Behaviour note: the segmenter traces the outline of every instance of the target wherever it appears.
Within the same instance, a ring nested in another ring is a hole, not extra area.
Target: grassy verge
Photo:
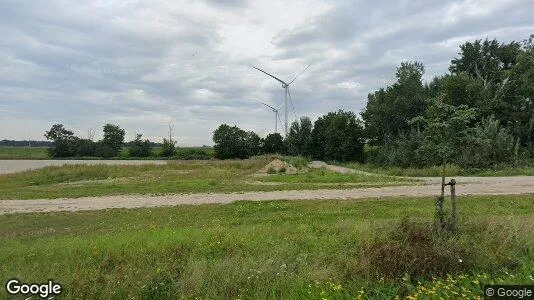
[[[0,283],[14,276],[26,282],[41,282],[51,278],[63,284],[66,298],[196,299],[296,299],[393,298],[397,295],[434,298],[474,298],[481,295],[482,287],[485,283],[533,284],[534,210],[534,196],[500,196],[496,197],[459,197],[460,229],[457,234],[433,237],[426,225],[432,221],[433,203],[431,199],[399,199],[356,201],[294,201],[239,202],[227,205],[210,205],[68,213],[43,213],[0,216]],[[392,260],[413,263],[416,268],[387,264]],[[427,268],[427,265],[437,267],[445,265],[446,269]],[[406,216],[411,219],[409,223],[399,221]]]
[[[49,159],[46,147],[0,147],[0,159]]]
[[[0,199],[26,199],[93,196],[127,194],[158,194],[181,193],[220,192],[263,191],[305,189],[334,188],[346,188],[362,186],[383,186],[399,184],[398,179],[382,176],[342,175],[331,172],[314,170],[302,174],[294,175],[279,174],[266,176],[254,176],[256,172],[265,166],[273,158],[265,156],[253,159],[234,161],[172,161],[164,165],[115,166],[109,165],[73,165],[49,167],[20,173],[0,175]]]
[[[341,165],[346,167],[368,172],[392,176],[423,177],[428,177],[441,176],[442,168],[441,166],[436,166],[424,168],[411,168],[389,167],[380,167],[368,164],[352,163],[347,163],[343,164],[333,163],[334,164]],[[534,176],[534,166],[529,165],[518,167],[506,165],[496,167],[492,169],[463,169],[454,165],[447,165],[445,171],[446,176],[520,176],[518,175]]]

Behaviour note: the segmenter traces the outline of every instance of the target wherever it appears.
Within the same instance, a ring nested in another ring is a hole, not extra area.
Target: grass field
[[[0,147],[0,159],[51,159],[47,152],[47,147]],[[176,154],[172,159],[182,160],[203,159],[209,159],[215,156],[214,149],[210,147],[180,147],[176,149]],[[160,156],[161,150],[159,147],[153,148],[153,154],[151,157],[141,158],[133,158],[128,156],[129,147],[123,147],[118,157],[110,158],[113,159],[168,159]],[[77,157],[74,159],[100,159],[97,157]]]
[[[49,159],[46,147],[0,147],[0,159]]]
[[[254,159],[231,161],[172,161],[165,165],[116,166],[106,165],[87,166],[83,165],[73,165],[49,167],[19,173],[0,175],[0,199],[26,199],[93,196],[128,194],[158,194],[181,193],[263,191],[330,188],[341,188],[396,185],[401,183],[409,185],[409,182],[385,176],[368,176],[356,174],[342,175],[324,170],[310,170],[304,173],[296,175],[276,174],[265,176],[253,176],[258,171],[271,161],[273,157],[260,157]]]
[[[0,216],[0,283],[14,277],[27,282],[41,282],[52,279],[64,285],[64,298],[137,299],[348,299],[391,299],[397,296],[427,299],[474,298],[480,295],[485,283],[534,284],[534,196],[496,196],[492,197],[461,197],[458,201],[460,220],[459,232],[452,234],[434,235],[428,225],[433,219],[433,201],[429,199],[402,199],[347,201],[294,201],[238,202],[226,205],[208,205],[126,210],[24,214]],[[411,221],[400,221],[407,216]]]

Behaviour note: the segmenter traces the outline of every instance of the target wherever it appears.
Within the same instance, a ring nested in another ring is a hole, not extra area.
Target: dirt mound
[[[268,164],[257,173],[262,174],[273,174],[277,173],[294,174],[298,173],[298,169],[293,166],[290,164],[279,159],[274,159],[273,161]]]

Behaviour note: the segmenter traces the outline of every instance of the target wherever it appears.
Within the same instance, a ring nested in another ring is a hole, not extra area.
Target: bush
[[[174,158],[173,156],[174,159],[189,160],[205,160],[213,158],[213,154],[211,153],[210,148],[205,149],[189,148],[179,148],[175,153]]]
[[[431,223],[417,223],[405,218],[391,230],[386,236],[378,237],[363,247],[363,259],[359,271],[365,273],[370,276],[387,277],[393,278],[408,275],[412,277],[428,279],[433,276],[455,275],[473,269],[489,271],[496,271],[500,269],[512,269],[518,266],[518,257],[522,257],[521,252],[528,251],[524,243],[516,232],[498,224],[481,223],[461,224],[459,232],[437,232]]]
[[[166,140],[168,139],[164,138],[163,141],[161,156],[164,157],[171,157],[175,155],[176,153],[176,148],[175,146],[176,142],[171,140]]]
[[[514,162],[515,154],[515,142],[513,137],[506,128],[502,128],[499,123],[494,117],[490,117],[481,121],[476,127],[472,129],[466,141],[465,145],[458,156],[458,164],[464,167],[471,168],[482,168],[493,167],[498,164]]]
[[[142,139],[142,135],[141,134],[137,134],[135,139],[132,143],[131,147],[129,149],[129,156],[132,157],[147,157],[151,156],[152,152],[152,147],[151,149],[150,141],[147,139],[143,141]]]

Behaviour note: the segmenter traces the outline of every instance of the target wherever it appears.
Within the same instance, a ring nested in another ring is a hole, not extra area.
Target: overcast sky
[[[61,123],[83,138],[92,127],[100,138],[102,125],[109,122],[126,128],[128,141],[138,132],[154,141],[160,141],[167,133],[169,121],[174,123],[174,132],[180,146],[211,144],[212,131],[221,123],[234,124],[264,136],[274,130],[274,115],[258,102],[263,101],[277,107],[284,100],[281,84],[251,68],[257,66],[288,81],[311,62],[312,66],[291,86],[296,116],[307,115],[313,118],[330,111],[342,109],[358,112],[364,107],[368,93],[393,81],[396,66],[403,60],[421,60],[426,68],[425,80],[446,72],[450,59],[457,55],[459,44],[479,38],[496,38],[501,41],[522,40],[534,32],[534,0],[432,1],[428,0],[398,1],[287,1],[211,0],[195,1],[153,0],[149,1],[119,0],[78,1],[0,0],[0,139],[44,139],[43,134],[52,124]],[[291,121],[295,115],[290,107]]]

